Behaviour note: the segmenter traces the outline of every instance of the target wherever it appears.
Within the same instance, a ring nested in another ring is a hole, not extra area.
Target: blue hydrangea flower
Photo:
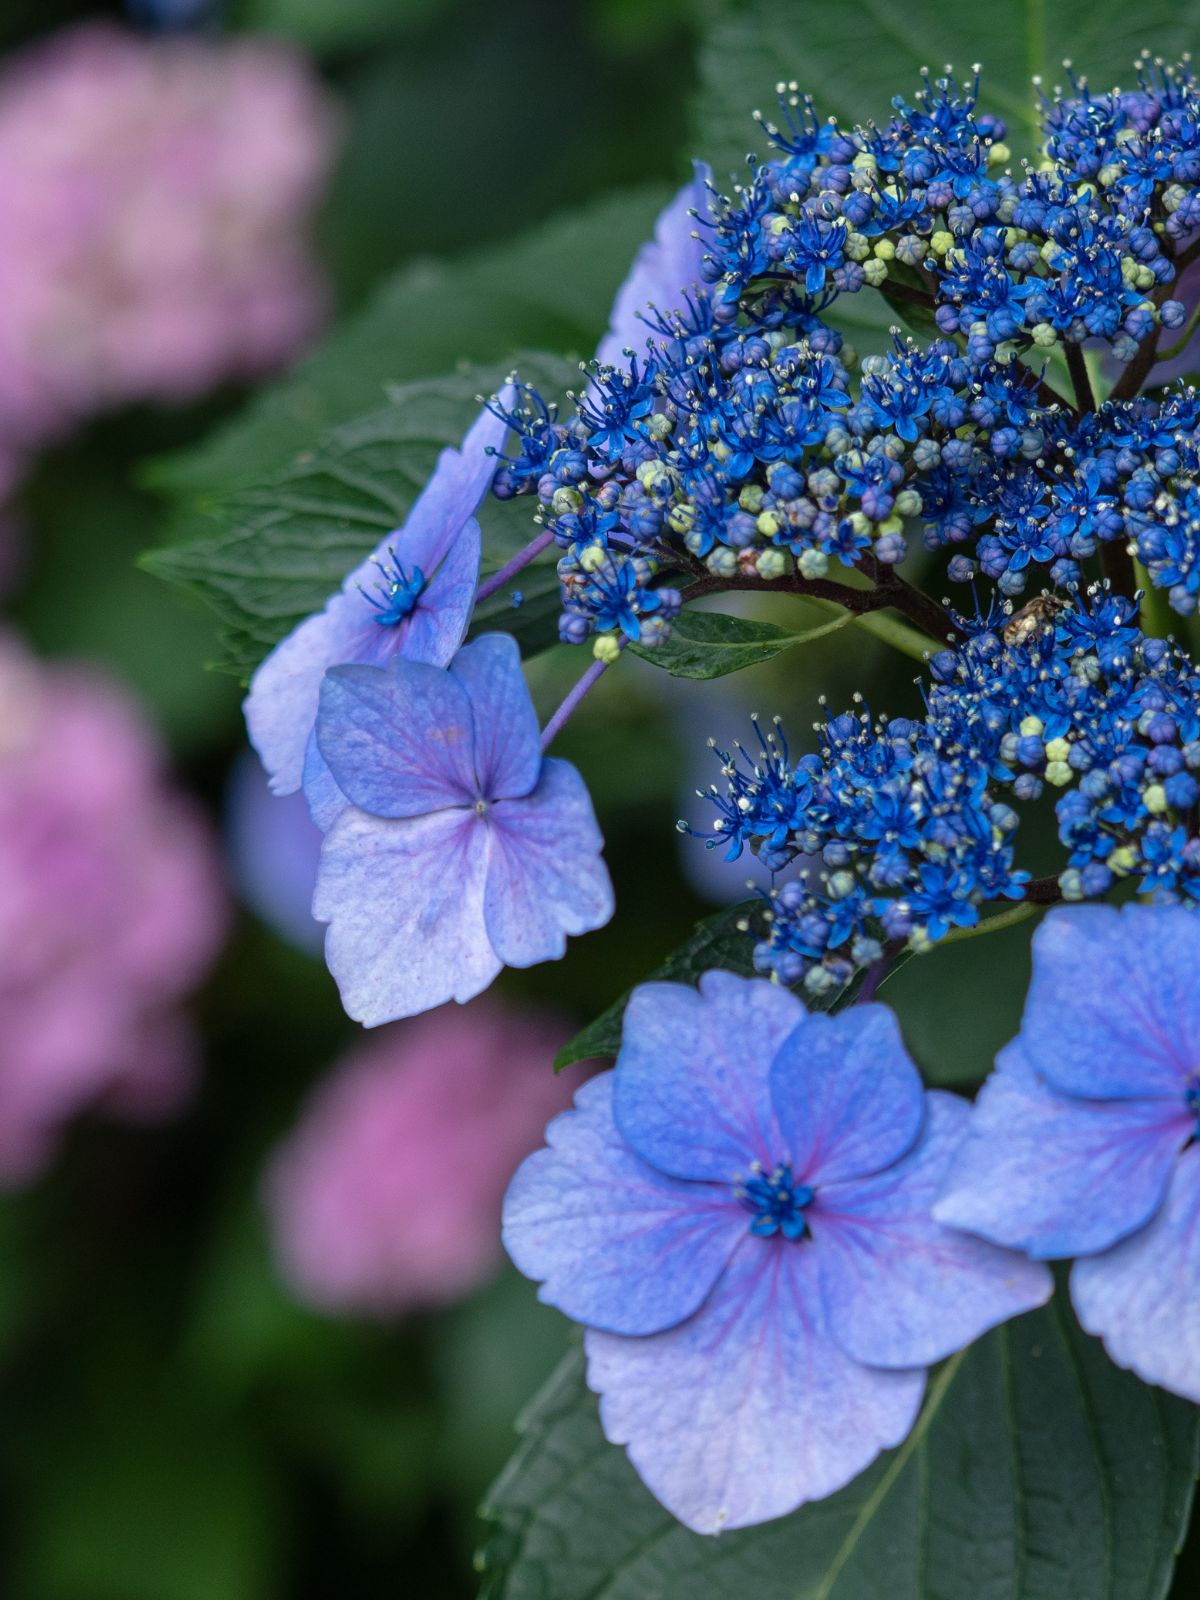
[[[563,956],[567,937],[605,924],[613,911],[612,888],[600,854],[603,843],[583,780],[571,764],[541,755],[538,726],[513,639],[489,633],[459,651],[448,671],[399,657],[386,668],[351,664],[329,671],[322,686],[316,739],[333,779],[349,803],[325,836],[313,905],[317,920],[329,923],[325,955],[349,1015],[369,1026],[422,1012],[451,999],[464,1003],[489,985],[504,965],[525,967]]]
[[[699,233],[699,220],[710,218],[712,198],[711,173],[706,163],[696,161],[692,181],[682,187],[656,220],[654,237],[641,247],[630,271],[617,294],[611,312],[609,328],[596,350],[596,361],[603,366],[626,367],[625,350],[641,351],[651,331],[644,319],[649,306],[663,314],[682,310],[688,290],[701,281],[705,244]]]
[[[349,573],[339,592],[277,645],[255,672],[243,707],[250,737],[270,776],[276,794],[291,793],[305,781],[306,751],[317,785],[321,777],[318,757],[309,749],[322,678],[329,667],[352,662],[382,664],[397,656],[444,668],[463,641],[473,606],[481,555],[481,534],[474,516],[495,471],[493,451],[501,445],[508,427],[502,418],[485,409],[469,431],[460,449],[444,449],[432,474],[401,528],[387,534],[372,554]]]
[[[935,1215],[942,1221],[1039,1258],[1075,1257],[1070,1292],[1083,1328],[1101,1337],[1112,1359],[1149,1381],[1200,1402],[1200,994],[1200,924],[1193,913],[1177,907],[1068,908],[1051,914],[1035,935],[1033,976],[1019,1036],[1002,1052],[981,1096]]]
[[[1052,1288],[1046,1268],[935,1224],[929,1210],[970,1114],[965,1101],[924,1090],[889,1009],[867,1004],[834,1017],[811,1014],[780,986],[717,971],[705,974],[699,990],[659,982],[640,986],[628,1002],[618,1064],[586,1084],[512,1182],[504,1207],[504,1241],[518,1268],[541,1283],[540,1297],[587,1325],[588,1381],[602,1395],[601,1420],[609,1440],[624,1445],[647,1486],[677,1518],[701,1533],[760,1523],[836,1491],[907,1434],[920,1408],[926,1367],[1006,1318],[1047,1300]]]

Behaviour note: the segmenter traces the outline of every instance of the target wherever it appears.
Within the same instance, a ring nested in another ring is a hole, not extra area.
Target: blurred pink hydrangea
[[[226,378],[254,376],[287,360],[312,333],[323,311],[323,284],[309,249],[308,223],[331,160],[336,127],[331,107],[303,59],[273,43],[144,38],[104,24],[84,24],[14,56],[0,75],[0,238],[0,448],[34,448],[91,412],[133,401],[187,399]]]
[[[135,704],[120,687],[88,668],[37,663],[10,635],[0,638],[0,1186],[25,1182],[45,1167],[64,1121],[92,1106],[135,1120],[153,1120],[174,1113],[191,1090],[197,1064],[192,1033],[174,1004],[201,979],[219,947],[226,923],[226,903],[215,848],[199,814],[163,782],[161,751]]]
[[[541,1139],[546,1121],[567,1106],[582,1077],[576,1068],[555,1076],[551,1060],[570,1031],[545,1015],[505,1010],[491,997],[451,1006],[382,1029],[357,1048],[316,1088],[298,1124],[275,1153],[267,1171],[265,1194],[280,1269],[298,1298],[320,1310],[386,1317],[458,1300],[485,1281],[502,1261],[499,1237],[502,1198],[513,1171]]]

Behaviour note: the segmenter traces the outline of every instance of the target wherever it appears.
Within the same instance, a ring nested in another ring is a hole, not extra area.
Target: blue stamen
[[[379,561],[375,563],[384,581],[377,586],[379,598],[360,587],[360,591],[379,614],[373,620],[381,626],[395,626],[413,612],[426,585],[425,575],[418,566],[408,572],[395,559],[394,553],[388,552],[393,557],[390,565]]]
[[[737,1185],[734,1192],[741,1204],[754,1215],[750,1225],[751,1234],[768,1239],[778,1233],[788,1240],[799,1240],[807,1233],[807,1224],[803,1212],[812,1202],[815,1196],[812,1188],[794,1181],[789,1163],[778,1164],[768,1176],[756,1164],[753,1176]]]

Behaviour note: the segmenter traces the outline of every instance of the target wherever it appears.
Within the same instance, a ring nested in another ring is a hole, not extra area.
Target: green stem
[[[937,944],[944,945],[1000,930],[1018,924],[1045,909],[1043,905],[1027,902],[1019,902],[1007,909],[983,920],[974,926],[952,929]]]
[[[1178,628],[1180,619],[1171,609],[1163,591],[1153,587],[1146,569],[1135,559],[1133,564],[1137,587],[1143,591],[1139,607],[1139,616],[1143,632],[1150,636],[1165,639]]]
[[[856,619],[857,626],[903,654],[923,665],[927,663],[930,655],[943,648],[941,644],[896,617],[881,611],[860,614]]]

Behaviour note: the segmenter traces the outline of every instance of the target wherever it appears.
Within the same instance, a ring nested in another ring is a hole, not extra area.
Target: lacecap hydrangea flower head
[[[260,670],[247,711],[278,790],[300,785],[325,835],[314,904],[347,1010],[369,1025],[477,994],[506,966],[549,960],[612,911],[596,822],[579,773],[545,753],[564,721],[628,649],[690,676],[730,667],[705,651],[764,639],[732,617],[698,619],[692,603],[739,591],[798,596],[922,664],[917,710],[826,708],[808,749],[787,743],[779,719],[722,749],[705,841],[743,874],[749,855],[766,876],[759,904],[736,913],[757,980],[709,971],[696,990],[655,981],[633,990],[616,1067],[588,1083],[512,1180],[504,1241],[545,1298],[581,1323],[604,1430],[673,1515],[703,1533],[749,1526],[834,1494],[913,1427],[929,1366],[1051,1295],[1046,1257],[1075,1257],[1071,1293],[1083,1325],[1145,1378],[1197,1399],[1197,1068],[1192,1034],[1200,877],[1200,678],[1184,627],[1200,600],[1200,392],[1183,382],[1146,392],[1188,316],[1185,272],[1200,259],[1200,91],[1192,71],[1141,59],[1130,90],[1041,93],[1042,152],[1017,165],[975,81],[928,77],[877,123],[825,120],[795,85],[782,85],[769,156],[724,195],[701,167],[637,260],[582,389],[559,405],[514,378],[448,454],[408,520]],[[1125,890],[1147,905],[1057,911],[1038,935],[1029,1009],[978,1105],[924,1088],[889,1011],[869,1002],[895,961],[986,925]],[[530,544],[474,588],[478,602],[554,545],[562,600],[558,637],[593,658],[540,735],[514,638],[472,635],[472,596],[487,491],[532,505]],[[861,362],[843,335],[845,299],[875,289],[912,321]],[[1024,819],[1051,802],[1058,845],[1036,872]]]
[[[194,1085],[199,1052],[178,1003],[200,982],[220,946],[228,914],[216,850],[198,810],[164,781],[162,751],[140,710],[120,687],[93,668],[39,664],[11,635],[0,637],[0,1037],[0,1186],[25,1181],[45,1168],[64,1124],[90,1107],[135,1119],[156,1119],[178,1110]]]
[[[601,1420],[609,1440],[624,1445],[644,1482],[677,1518],[709,1534],[766,1520],[833,1493],[908,1434],[921,1404],[926,1368],[994,1325],[1048,1299],[1053,1283],[1046,1268],[935,1222],[929,1211],[965,1132],[970,1107],[952,1095],[925,1090],[888,1009],[864,1004],[834,1018],[812,1013],[779,986],[713,970],[698,989],[647,983],[630,997],[617,1066],[587,1083],[514,1178],[504,1208],[504,1241],[519,1269],[542,1283],[539,1296],[587,1326],[588,1383],[601,1394]]]
[[[499,1222],[503,1193],[514,1166],[538,1141],[545,1120],[568,1104],[579,1071],[556,1076],[549,1068],[566,1029],[551,1015],[503,1006],[488,997],[461,1008],[452,1006],[382,1030],[347,1055],[318,1086],[270,1161],[264,1189],[280,1271],[299,1299],[321,1311],[389,1318],[454,1302],[481,1285],[500,1265]]]
[[[1200,922],[1184,908],[1096,907],[1054,911],[1034,936],[1034,971],[1019,1035],[1003,1052],[983,1090],[935,1211],[940,1220],[1040,1258],[1077,1258],[1071,1272],[1071,1296],[1083,1328],[1102,1337],[1112,1359],[1146,1379],[1200,1403]]]
[[[611,663],[629,641],[651,650],[667,641],[682,606],[709,594],[774,589],[834,605],[931,664],[926,719],[830,715],[824,749],[793,760],[778,735],[721,758],[729,785],[711,840],[734,858],[748,845],[771,875],[769,916],[750,918],[760,969],[827,995],[899,944],[924,950],[995,902],[1095,898],[1130,876],[1147,891],[1192,902],[1200,844],[1190,812],[1199,764],[1196,675],[1186,652],[1145,630],[1132,557],[1176,613],[1190,614],[1200,590],[1200,399],[1191,387],[1141,394],[1169,331],[1187,316],[1178,281],[1197,254],[1197,89],[1191,70],[1140,63],[1133,91],[1098,94],[1079,81],[1042,102],[1046,159],[1038,169],[1014,167],[1002,122],[979,105],[979,83],[926,79],[883,123],[852,127],[825,120],[793,84],[781,86],[779,119],[764,124],[774,149],[728,197],[709,186],[695,210],[701,277],[674,312],[648,307],[637,357],[597,368],[573,417],[524,399],[509,415],[518,439],[493,492],[532,495],[561,552],[562,637]],[[845,298],[877,288],[937,330],[857,361],[834,320]],[[1016,835],[1022,807],[1055,789],[1064,861],[1053,875],[1033,876]],[[924,588],[900,574],[916,536],[927,551]],[[936,598],[946,584],[975,584],[973,604],[960,610]],[[1088,367],[1085,342],[1108,360]]]

